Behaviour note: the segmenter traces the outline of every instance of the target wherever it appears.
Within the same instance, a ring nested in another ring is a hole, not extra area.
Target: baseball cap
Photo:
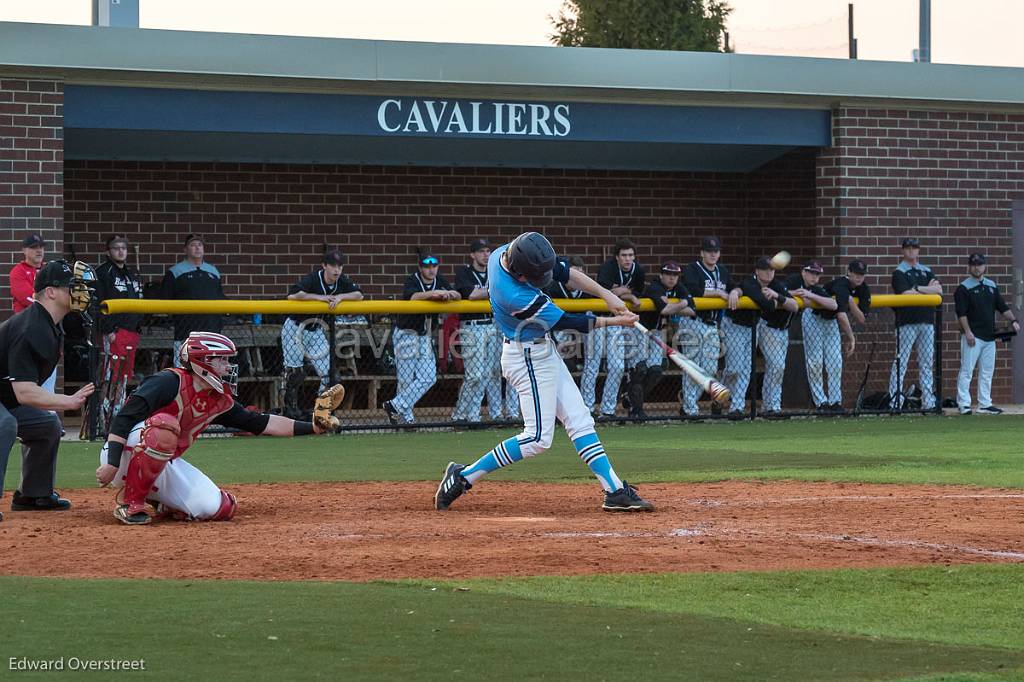
[[[771,259],[766,256],[760,256],[756,261],[755,265],[755,269],[760,270],[772,270],[774,269],[771,263]]]
[[[490,243],[487,239],[479,238],[471,242],[469,248],[469,252],[471,253],[485,249],[490,247]]]
[[[707,236],[702,239],[701,246],[701,250],[708,251],[721,251],[721,244],[719,238],[712,236]]]
[[[198,241],[205,245],[205,240],[201,235],[195,234],[189,234],[184,241],[184,245],[187,246],[193,241]]]
[[[36,276],[34,284],[34,291],[39,292],[49,286],[56,287],[69,287],[73,278],[73,272],[71,267],[67,261],[63,260],[56,260],[48,263],[40,269]]]
[[[818,274],[824,274],[824,269],[818,261],[814,260],[810,260],[803,266],[803,270]]]
[[[985,255],[981,253],[976,252],[969,255],[969,265],[983,265],[987,264],[987,259]]]
[[[661,272],[665,273],[674,274],[679,274],[682,270],[681,265],[677,261],[673,260],[667,260],[663,262],[661,268]]]
[[[426,254],[420,258],[418,263],[420,267],[435,266],[439,265],[439,259],[435,256],[431,254]]]
[[[851,261],[848,267],[848,271],[853,273],[862,275],[867,273],[868,266],[864,261],[859,259]]]
[[[44,246],[45,242],[41,235],[37,233],[30,233],[23,239],[22,244],[23,248],[28,248],[33,247]]]
[[[332,249],[325,252],[322,259],[322,263],[340,266],[344,265],[344,254],[338,249]]]
[[[920,243],[918,239],[913,237],[908,237],[903,239],[902,244],[902,248],[920,248]]]

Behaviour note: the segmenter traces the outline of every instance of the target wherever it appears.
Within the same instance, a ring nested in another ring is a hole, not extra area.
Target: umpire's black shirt
[[[968,277],[957,288],[954,294],[955,309],[957,317],[966,317],[971,331],[977,339],[988,342],[995,340],[994,318],[997,310],[1000,314],[1006,312],[1009,308],[1003,299],[995,282],[987,278],[978,279],[973,277]]]
[[[411,300],[412,296],[417,293],[439,290],[450,290],[454,288],[439,274],[429,283],[424,282],[418,271],[411,274],[407,279],[403,288],[403,300]],[[415,332],[420,335],[427,335],[427,318],[436,319],[437,315],[414,314],[410,315],[398,315],[396,319],[396,328]]]
[[[9,409],[19,406],[12,386],[13,382],[30,382],[40,385],[52,374],[59,361],[64,335],[60,326],[55,324],[49,312],[40,303],[35,302],[28,308],[0,325],[0,373],[4,379],[0,383],[0,404]]]
[[[684,266],[681,282],[689,292],[692,298],[703,297],[706,289],[716,289],[727,293],[733,288],[731,274],[728,268],[719,262],[713,270],[706,269],[702,261],[698,259]],[[723,310],[718,309],[697,311],[697,318],[707,325],[715,325],[721,318]]]

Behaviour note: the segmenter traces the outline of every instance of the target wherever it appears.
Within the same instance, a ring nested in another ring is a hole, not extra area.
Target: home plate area
[[[163,521],[142,527],[122,527],[112,516],[112,492],[92,489],[64,491],[76,506],[67,513],[9,513],[0,527],[0,573],[84,577],[139,577],[280,580],[351,580],[686,571],[735,571],[1024,561],[1024,495],[1012,491],[944,486],[911,486],[785,482],[727,482],[703,484],[647,484],[639,486],[644,497],[658,505],[651,514],[603,513],[597,485],[483,482],[463,497],[447,513],[432,510],[435,482],[272,484],[228,486],[239,499],[239,516],[227,524]]]

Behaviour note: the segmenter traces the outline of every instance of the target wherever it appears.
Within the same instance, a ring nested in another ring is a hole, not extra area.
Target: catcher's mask
[[[229,364],[223,375],[214,370],[210,360],[216,357],[234,358],[237,353],[235,345],[227,336],[211,332],[191,332],[186,340],[182,343],[179,355],[181,366],[188,368],[218,392],[234,396],[237,390],[238,368],[237,364]]]
[[[76,261],[72,269],[72,278],[69,286],[71,301],[71,310],[81,313],[85,319],[87,324],[91,324],[92,320],[89,314],[89,309],[97,283],[96,274],[92,267],[81,261]]]

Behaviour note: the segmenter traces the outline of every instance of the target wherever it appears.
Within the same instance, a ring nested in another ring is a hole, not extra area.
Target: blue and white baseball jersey
[[[492,251],[488,263],[489,296],[495,321],[505,338],[516,341],[529,342],[541,337],[553,329],[565,314],[544,292],[531,284],[518,281],[501,263],[501,256],[509,247],[505,244]],[[569,266],[566,260],[559,258],[553,270],[553,280],[564,283],[569,280]]]

